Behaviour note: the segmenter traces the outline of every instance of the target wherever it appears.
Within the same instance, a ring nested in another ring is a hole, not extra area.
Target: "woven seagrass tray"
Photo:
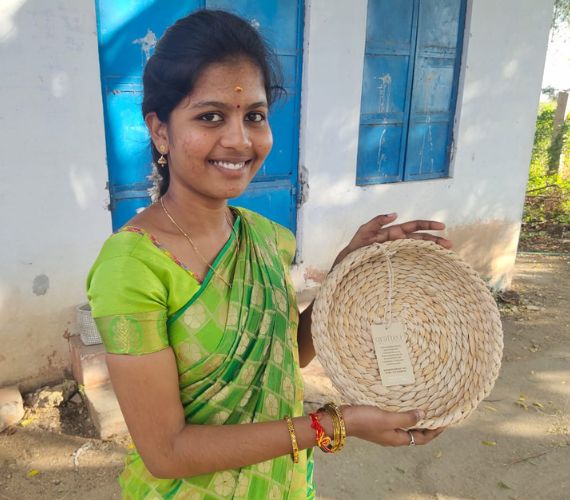
[[[381,244],[374,244],[351,253],[330,273],[319,291],[312,314],[313,338],[318,358],[346,403],[375,405],[388,411],[426,410],[426,416],[415,428],[435,428],[456,423],[466,418],[490,392],[499,373],[503,346],[502,327],[498,310],[493,297],[478,274],[455,254],[429,241],[404,239]],[[404,348],[408,353],[415,382],[399,385],[383,385],[377,353],[372,336],[373,325],[390,325],[395,322],[403,326]]]

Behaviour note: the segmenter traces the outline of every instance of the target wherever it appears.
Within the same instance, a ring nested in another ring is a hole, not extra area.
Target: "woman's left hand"
[[[383,243],[387,241],[391,241],[408,238],[432,241],[447,249],[452,249],[452,242],[444,238],[427,233],[420,233],[417,231],[434,230],[441,230],[445,229],[445,224],[436,221],[422,220],[415,220],[387,227],[383,227],[393,222],[397,219],[397,214],[393,213],[385,215],[379,215],[363,225],[358,229],[348,246],[341,251],[335,260],[333,267],[343,260],[346,256],[355,250],[369,245],[373,243]]]

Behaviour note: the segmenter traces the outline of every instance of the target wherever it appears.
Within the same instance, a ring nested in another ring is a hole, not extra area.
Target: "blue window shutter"
[[[404,180],[414,180],[444,177],[448,175],[450,152],[452,137],[463,34],[466,0],[420,0],[419,5],[418,28],[409,126],[404,173]]]
[[[357,165],[357,184],[362,185],[386,182],[396,182],[402,180],[411,91],[415,51],[417,7],[413,0],[369,0],[368,4],[366,45],[365,52]]]

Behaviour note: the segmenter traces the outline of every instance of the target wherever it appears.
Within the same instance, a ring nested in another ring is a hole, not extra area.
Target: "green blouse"
[[[243,209],[234,209],[238,215],[232,235],[212,265],[217,272],[209,272],[202,283],[174,256],[165,250],[153,236],[138,228],[127,226],[107,240],[88,277],[88,294],[94,317],[108,353],[143,355],[171,347],[176,357],[181,399],[187,423],[218,425],[270,421],[303,414],[303,384],[299,366],[297,338],[298,314],[295,292],[288,271],[295,252],[295,238],[287,229],[253,212]],[[168,480],[153,478],[135,449],[126,459],[126,466],[120,478],[124,498],[184,498],[206,499],[253,498],[312,498],[314,494],[312,476],[313,464],[311,451],[302,451],[299,464],[293,464],[290,454],[239,469],[186,478]]]

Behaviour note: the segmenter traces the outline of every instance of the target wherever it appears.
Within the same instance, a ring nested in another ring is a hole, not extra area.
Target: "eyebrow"
[[[217,107],[224,109],[231,109],[235,106],[218,101],[199,101],[191,106],[192,109],[197,108]],[[249,109],[262,107],[266,107],[268,106],[266,101],[259,101],[250,104],[245,108]]]

